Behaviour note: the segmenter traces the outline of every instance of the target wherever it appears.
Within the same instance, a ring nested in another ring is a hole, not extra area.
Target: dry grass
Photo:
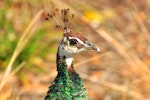
[[[76,18],[74,22],[74,26],[75,31],[81,31],[101,48],[101,53],[85,53],[77,56],[79,60],[77,59],[75,64],[76,68],[81,75],[84,80],[89,93],[89,100],[150,100],[149,92],[150,94],[150,67],[149,69],[150,63],[149,64],[150,56],[150,37],[149,28],[150,22],[149,17],[150,3],[148,0],[144,0],[137,3],[135,0],[117,1],[111,2],[110,0],[102,1],[104,0],[82,1],[77,1],[73,0],[71,3],[69,0],[60,1],[49,0],[41,2],[44,6],[46,12],[55,7],[66,8],[70,8],[75,14]],[[42,23],[39,30],[46,30],[44,36],[39,39],[42,50],[36,51],[34,52],[41,52],[43,53],[36,53],[40,55],[35,55],[31,57],[28,57],[29,61],[23,61],[15,68],[13,67],[15,62],[16,62],[23,51],[26,47],[26,45],[32,43],[31,39],[36,36],[36,32],[30,32],[34,29],[38,30],[36,25],[37,23],[41,24],[39,20],[41,16],[44,11],[38,9],[36,14],[32,15],[33,18],[28,26],[24,32],[22,28],[22,34],[17,43],[16,47],[13,52],[12,56],[4,70],[2,71],[0,85],[0,100],[12,99],[23,100],[34,99],[38,100],[42,99],[46,92],[50,82],[52,82],[56,74],[57,74],[55,66],[55,59],[56,49],[60,39],[59,35],[56,36],[55,32],[51,28],[47,30],[47,27],[49,24]],[[33,69],[27,69],[26,67],[30,64],[43,70],[44,70],[44,75]],[[21,76],[21,72],[26,74],[21,77],[17,77],[17,72]],[[47,47],[50,53],[46,53],[42,52],[46,49]],[[35,9],[34,6],[30,8]],[[11,86],[10,84],[16,84]],[[98,4],[102,4],[101,6]]]
[[[9,63],[8,64],[7,68],[1,80],[0,85],[0,92],[7,81],[8,81],[9,77],[10,77],[14,74],[11,74],[12,70],[12,67],[14,63],[18,56],[21,52],[25,46],[30,40],[29,40],[33,34],[29,34],[32,28],[36,22],[40,17],[43,12],[43,10],[40,10],[37,14],[33,19],[26,29],[23,33],[19,41],[18,42],[18,43],[15,50],[14,51],[14,52],[11,58]]]

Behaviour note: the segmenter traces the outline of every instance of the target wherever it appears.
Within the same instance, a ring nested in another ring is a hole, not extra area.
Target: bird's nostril
[[[90,43],[92,42],[86,41],[86,43],[88,46],[92,46],[94,44]]]
[[[86,41],[86,43],[88,46],[88,48],[95,50],[98,52],[101,50],[97,47],[97,46],[92,43],[88,41]]]

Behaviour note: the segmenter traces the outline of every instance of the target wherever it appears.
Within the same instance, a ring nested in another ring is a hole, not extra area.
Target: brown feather
[[[64,36],[65,37],[74,37],[78,38],[85,43],[87,40],[84,36],[81,36],[83,35],[79,33],[67,32],[69,33],[65,33]]]

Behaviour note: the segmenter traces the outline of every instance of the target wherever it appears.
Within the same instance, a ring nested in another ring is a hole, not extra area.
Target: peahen
[[[89,50],[93,50],[100,51],[98,47],[97,47],[92,43],[85,38],[85,37],[78,33],[75,33],[71,31],[71,21],[74,16],[74,14],[69,14],[69,9],[61,9],[63,10],[56,9],[56,11],[55,12],[51,14],[47,14],[46,20],[52,21],[56,23],[56,28],[58,28],[61,30],[63,30],[63,37],[61,42],[58,48],[57,55],[57,61],[56,59],[57,69],[58,73],[52,85],[50,86],[46,96],[45,95],[45,100],[88,100],[87,92],[86,88],[85,88],[82,80],[79,75],[75,70],[73,65],[74,57],[76,54],[82,51]],[[57,22],[60,21],[59,23]]]

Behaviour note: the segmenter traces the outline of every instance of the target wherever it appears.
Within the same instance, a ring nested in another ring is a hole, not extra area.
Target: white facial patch
[[[72,46],[68,43],[70,42],[66,40],[68,39],[65,37],[64,36],[63,41],[59,47],[59,54],[60,56],[64,56],[65,54],[66,57],[70,57],[74,56],[74,54],[79,52],[78,48],[76,46]],[[82,44],[84,44],[80,39],[73,37],[69,37],[69,39],[75,39]]]
[[[68,58],[64,59],[66,60],[67,67],[68,65],[70,67],[74,59],[72,58]]]
[[[65,48],[66,49],[63,43],[61,46],[60,44],[59,51],[60,52],[58,52],[61,57],[65,56],[66,57],[65,62],[66,60],[66,64],[69,68],[70,67],[74,59],[72,58],[74,57],[72,53],[72,52],[71,50],[69,54],[69,51],[66,52]],[[70,55],[70,53],[71,53],[71,54]]]

